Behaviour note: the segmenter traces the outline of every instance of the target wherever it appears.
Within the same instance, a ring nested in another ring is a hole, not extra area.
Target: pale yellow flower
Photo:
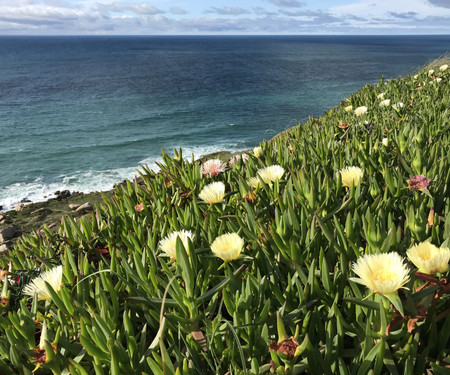
[[[159,246],[161,250],[173,260],[176,260],[176,246],[177,238],[179,237],[188,253],[188,238],[192,239],[193,235],[191,231],[182,230],[180,231],[176,231],[169,234],[160,241]]]
[[[379,104],[380,107],[386,107],[390,105],[390,99],[384,99],[386,100],[382,100]]]
[[[392,105],[392,108],[395,110],[399,110],[404,107],[404,103],[400,102],[397,103]]]
[[[385,92],[384,94],[384,92],[377,95],[378,100],[379,99],[384,99]]]
[[[356,116],[360,116],[366,114],[368,110],[366,106],[359,106],[361,107],[357,107],[354,111],[354,112]]]
[[[443,79],[439,77],[435,79],[437,83],[441,82],[442,80]]]
[[[353,108],[352,105],[348,105],[350,106],[347,106],[344,108],[346,112],[348,112],[352,111]]]
[[[220,159],[211,159],[204,162],[201,167],[201,173],[204,175],[208,175],[211,177],[215,176],[219,174],[224,171],[224,168]]]
[[[443,64],[445,65],[440,66],[439,70],[442,72],[447,70],[448,68],[448,64]]]
[[[446,248],[439,248],[432,244],[428,242],[422,242],[412,247],[407,251],[407,255],[410,261],[417,267],[419,272],[429,274],[433,274],[437,272],[443,273],[447,270],[450,257],[450,249]]]
[[[256,189],[259,187],[261,187],[261,183],[259,179],[256,177],[252,177],[247,180],[247,183],[251,188]]]
[[[199,195],[200,198],[207,203],[212,204],[218,203],[222,201],[224,199],[225,193],[225,186],[223,182],[215,182],[208,185],[203,188]]]
[[[383,295],[395,293],[398,289],[404,286],[409,281],[409,271],[407,267],[404,263],[404,259],[397,253],[383,253],[381,254],[369,254],[359,258],[356,263],[353,263],[352,269],[359,278],[350,278],[354,281],[366,286],[371,292]]]
[[[284,168],[278,165],[275,165],[264,168],[258,170],[257,173],[262,179],[265,183],[270,185],[274,182],[281,179],[284,173]]]
[[[414,80],[417,80],[419,76],[420,75],[414,75],[413,79],[414,77]]]
[[[241,257],[241,253],[243,249],[244,244],[244,240],[236,233],[226,233],[216,238],[211,245],[211,249],[214,254],[218,257],[225,261],[229,261],[237,259]]]
[[[258,146],[254,148],[253,151],[254,155],[259,158],[262,154],[263,151],[261,146]]]
[[[434,70],[432,69],[431,68],[428,72],[428,76],[429,74],[430,76],[434,74]]]
[[[50,300],[51,296],[45,283],[46,282],[51,285],[51,286],[56,293],[61,289],[62,279],[62,274],[63,270],[62,265],[60,265],[44,272],[34,279],[24,287],[23,292],[24,295],[32,296],[37,295],[39,300]]]
[[[352,167],[348,167],[344,168],[339,172],[341,176],[342,184],[343,185],[351,188],[353,184],[354,185],[357,186],[363,176],[363,172],[361,168],[353,166]]]
[[[388,145],[388,138],[383,138],[382,141],[383,146],[387,147]]]

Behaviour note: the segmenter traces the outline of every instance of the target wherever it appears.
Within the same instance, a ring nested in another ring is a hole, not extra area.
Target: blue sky
[[[114,0],[0,0],[0,35],[155,35],[270,34],[450,34],[450,0],[279,0]]]

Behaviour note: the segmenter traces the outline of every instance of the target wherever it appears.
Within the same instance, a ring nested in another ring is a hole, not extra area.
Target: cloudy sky
[[[11,0],[0,0],[0,35],[153,35],[212,34],[450,34],[450,0],[221,0]]]

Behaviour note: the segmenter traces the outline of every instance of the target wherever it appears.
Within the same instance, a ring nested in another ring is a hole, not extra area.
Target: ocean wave
[[[0,187],[0,203],[3,212],[13,209],[22,199],[26,199],[32,202],[42,202],[54,197],[54,191],[68,190],[72,192],[77,192],[88,193],[96,191],[104,191],[112,189],[114,185],[126,179],[132,179],[140,174],[138,172],[145,165],[155,172],[160,170],[155,162],[161,162],[162,158],[147,157],[139,162],[137,166],[113,169],[97,170],[77,171],[70,175],[60,175],[50,181],[43,176],[37,178],[30,182],[25,182],[15,183],[5,187]],[[225,150],[232,152],[240,151],[244,149],[243,145],[239,143],[228,143],[219,145],[203,146],[188,146],[182,148],[183,157],[190,161],[193,155],[195,160],[205,155]],[[169,155],[173,155],[173,150],[165,150]]]

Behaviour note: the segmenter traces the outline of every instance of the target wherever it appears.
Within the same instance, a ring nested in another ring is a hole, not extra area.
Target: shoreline
[[[64,216],[70,216],[73,218],[79,218],[90,213],[95,209],[95,205],[100,205],[104,203],[103,196],[109,199],[113,196],[117,188],[127,181],[126,179],[115,184],[110,190],[98,191],[94,191],[87,193],[62,191],[59,196],[57,195],[44,201],[23,203],[21,210],[12,209],[5,211],[0,211],[0,254],[12,247],[13,243],[23,234],[32,232],[46,226],[50,228],[57,227]],[[234,155],[246,152],[245,150],[232,153],[228,151],[220,151],[202,156],[194,162],[202,162],[211,158],[219,158],[225,163]],[[85,208],[81,207],[86,204]]]

